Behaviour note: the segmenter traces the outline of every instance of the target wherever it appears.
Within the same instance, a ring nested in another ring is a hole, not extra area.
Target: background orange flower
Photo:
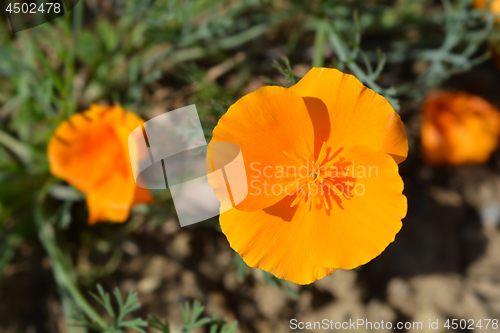
[[[463,92],[435,92],[428,97],[424,104],[422,112],[423,121],[421,135],[424,161],[430,165],[447,165],[478,164],[486,162],[497,147],[500,136],[500,114],[498,109],[493,105],[480,97]]]
[[[474,7],[478,9],[485,9],[487,5],[488,3],[489,5],[488,10],[493,13],[496,14],[500,14],[500,1],[498,0],[474,0],[473,3]]]
[[[152,198],[148,190],[138,187],[135,182],[130,163],[128,143],[128,137],[131,131],[142,124],[143,120],[133,113],[125,110],[119,105],[109,107],[105,106],[91,105],[89,110],[75,115],[59,126],[51,138],[48,148],[48,157],[52,174],[63,179],[87,195],[87,202],[89,210],[89,223],[93,224],[100,221],[124,222],[128,217],[130,209],[135,204],[151,202]]]

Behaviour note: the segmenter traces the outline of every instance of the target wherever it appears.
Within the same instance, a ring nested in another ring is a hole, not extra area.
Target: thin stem
[[[41,242],[51,259],[55,280],[58,286],[69,293],[76,304],[90,319],[102,327],[107,327],[108,325],[104,319],[96,312],[81,293],[76,285],[63,257],[58,248],[54,238],[54,230],[52,225],[48,222],[44,221],[39,203],[35,209],[35,214],[34,218],[38,231],[38,235]]]
[[[327,35],[327,29],[325,25],[326,24],[321,23],[317,25],[314,44],[314,52],[312,66],[315,67],[323,67],[324,65],[324,54]]]
[[[337,55],[340,61],[345,63],[355,76],[362,81],[367,84],[374,90],[379,93],[383,90],[374,80],[367,76],[357,63],[353,61],[349,61],[347,49],[343,42],[335,32],[333,29],[329,29],[329,40]]]
[[[4,146],[18,157],[21,162],[28,166],[31,164],[32,157],[32,153],[29,147],[20,141],[19,141],[5,132],[0,130],[0,145]]]
[[[75,34],[75,38],[77,39],[82,29],[83,23],[84,5],[85,1],[80,1],[73,9],[74,13],[73,26]]]
[[[362,82],[378,93],[381,94],[388,93],[385,95],[389,95],[389,90],[384,89],[378,85],[375,81],[374,77],[366,74],[362,69],[354,60],[349,58],[349,54],[347,45],[345,44],[334,30],[334,29],[325,23],[324,25],[328,28],[328,37],[330,43],[341,63],[345,64],[354,75]],[[384,96],[389,102],[396,110],[399,109],[399,104],[397,100],[389,96]]]

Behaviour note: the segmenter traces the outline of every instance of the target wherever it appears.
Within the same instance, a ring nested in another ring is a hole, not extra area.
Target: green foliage
[[[116,288],[113,293],[115,302],[112,302],[112,297],[104,291],[100,285],[97,285],[98,294],[91,293],[92,297],[106,310],[107,314],[111,319],[111,323],[101,320],[97,322],[89,319],[84,315],[73,316],[73,326],[83,327],[105,333],[125,333],[130,330],[141,333],[145,333],[144,327],[150,327],[158,330],[164,333],[171,333],[169,321],[165,320],[161,320],[150,314],[148,322],[140,318],[125,319],[141,307],[137,296],[133,291],[129,291],[127,298],[124,300],[120,291]],[[226,317],[220,326],[217,315],[213,315],[212,319],[205,317],[200,317],[205,309],[199,302],[195,301],[192,306],[188,303],[180,306],[184,322],[184,326],[181,333],[187,333],[191,332],[197,328],[210,324],[210,333],[234,333],[237,328],[237,321],[228,327],[228,321]]]
[[[488,52],[477,54],[493,31],[494,17],[489,12],[472,9],[470,0],[461,0],[454,2],[443,0],[443,12],[435,11],[431,16],[424,10],[431,1],[423,0],[397,1],[393,6],[380,2],[364,3],[341,1],[334,3],[320,1],[304,4],[297,1],[291,1],[305,13],[304,25],[315,33],[312,66],[325,66],[325,51],[328,46],[333,50],[335,56],[334,67],[351,72],[362,82],[370,88],[386,97],[395,109],[399,108],[398,98],[405,96],[420,98],[430,89],[435,88],[454,75],[469,70],[490,57]],[[417,79],[402,83],[396,87],[385,87],[380,84],[379,80],[387,64],[410,60],[428,63],[427,69],[418,75]],[[385,36],[391,43],[386,43],[382,40],[379,46],[374,49],[360,47],[362,34]],[[425,39],[421,38],[416,42],[402,38],[399,33],[404,30],[416,36],[425,35]],[[267,83],[276,84],[267,78]],[[440,32],[443,25],[445,34]]]
[[[263,280],[271,286],[278,288],[283,292],[288,295],[293,299],[297,299],[298,297],[298,293],[291,287],[291,283],[285,280],[280,279],[271,274],[267,272],[263,271]]]
[[[277,60],[273,60],[273,67],[278,70],[278,71],[283,77],[286,83],[288,81],[288,85],[283,84],[265,76],[262,76],[262,80],[267,84],[281,86],[285,87],[289,85],[295,85],[298,81],[296,77],[293,72],[289,59],[284,55],[281,59],[282,64]]]
[[[418,51],[416,58],[429,62],[428,68],[419,76],[417,84],[422,87],[412,87],[412,92],[417,92],[417,96],[421,98],[422,93],[431,88],[438,86],[453,75],[464,72],[479,64],[489,58],[489,52],[487,51],[477,55],[477,53],[493,31],[494,23],[494,16],[488,12],[476,10],[469,10],[470,0],[462,0],[454,2],[447,0],[443,0],[444,13],[437,16],[438,21],[444,22],[445,28],[445,37],[440,47],[436,49]]]
[[[154,328],[162,332],[163,333],[171,333],[170,329],[170,325],[168,321],[166,320],[162,322],[161,320],[156,317],[152,315],[150,315],[148,323],[150,328],[151,327]]]
[[[205,317],[199,318],[205,308],[195,301],[192,307],[187,302],[185,306],[181,306],[181,310],[183,315],[184,325],[181,333],[188,333],[195,329],[206,325],[210,323],[210,333],[232,333],[236,331],[238,323],[234,321],[231,326],[227,327],[228,321],[226,317],[223,321],[222,326],[219,325],[218,318],[216,314],[213,315],[212,319]],[[164,333],[171,333],[170,326],[168,321],[162,321],[154,316],[151,315],[149,319],[149,326],[158,330]]]
[[[251,272],[251,268],[244,262],[240,255],[236,252],[234,252],[233,258],[232,262],[236,270],[237,274],[237,278],[239,282],[243,282],[250,273]]]
[[[92,297],[104,308],[112,320],[112,323],[104,325],[92,321],[88,319],[83,315],[72,318],[76,321],[75,325],[81,326],[102,332],[111,333],[125,333],[127,328],[140,333],[146,332],[141,327],[147,327],[147,322],[139,318],[126,320],[126,317],[141,307],[136,294],[131,290],[124,301],[120,291],[116,288],[113,293],[118,309],[117,311],[114,310],[110,295],[104,292],[104,290],[99,284],[97,287],[98,295],[91,293]]]
[[[191,310],[189,303],[186,303],[184,307],[182,305],[181,307],[184,323],[184,327],[181,333],[187,333],[210,322],[210,318],[199,318],[204,309],[198,302],[194,302],[193,306]]]
[[[262,35],[271,27],[281,21],[286,15],[273,8],[272,4],[264,5],[260,0],[252,0],[235,4],[228,0],[218,0],[214,1],[200,0],[186,2],[178,0],[155,1],[127,0],[121,14],[127,17],[134,17],[135,21],[144,22],[148,28],[147,33],[153,42],[163,42],[167,41],[177,46],[186,47],[197,45],[204,45],[206,49],[199,52],[215,53],[218,49],[230,49],[238,46]]]
[[[214,314],[212,318],[211,324],[210,327],[210,333],[233,333],[236,331],[238,323],[237,322],[233,322],[232,326],[227,327],[228,322],[227,318],[224,319],[221,327],[219,328],[218,318],[216,314]]]
[[[280,279],[265,271],[261,271],[262,273],[262,280],[266,283],[271,286],[279,289],[287,295],[293,299],[295,299],[298,297],[298,293],[291,287],[292,283],[288,281]],[[243,282],[251,272],[252,268],[249,267],[243,260],[238,253],[235,252],[233,258],[233,264],[237,272],[237,278],[239,282]]]
[[[361,48],[361,26],[358,17],[357,12],[354,12],[354,26],[355,30],[354,40],[351,47],[346,42],[341,39],[338,30],[335,26],[324,21],[320,21],[316,23],[317,27],[317,34],[321,33],[327,35],[331,46],[335,51],[338,58],[338,62],[337,66],[341,71],[346,67],[362,82],[378,93],[385,96],[395,109],[399,109],[399,102],[395,99],[396,91],[394,88],[381,88],[376,82],[379,78],[386,64],[386,56],[378,48],[377,53],[378,62],[376,68],[374,69],[368,56]],[[364,69],[356,62],[360,57],[364,65]]]

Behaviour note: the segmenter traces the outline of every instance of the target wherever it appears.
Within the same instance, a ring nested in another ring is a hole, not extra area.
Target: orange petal
[[[87,194],[87,203],[89,211],[89,224],[92,225],[100,221],[125,222],[128,217],[134,198],[136,185],[128,179],[123,177],[122,175],[116,174],[118,175],[111,176],[99,186]]]
[[[87,195],[90,213],[90,222],[95,222],[101,220],[124,221],[128,215],[128,210],[134,202],[147,202],[152,199],[142,191],[137,191],[130,163],[128,143],[128,136],[132,130],[143,123],[142,119],[118,105],[110,107],[92,105],[88,111],[74,115],[58,127],[51,139],[48,148],[48,157],[52,174],[65,180]],[[139,196],[134,199],[134,192]]]
[[[334,272],[335,267],[325,267],[315,259],[316,246],[309,247],[311,241],[303,234],[307,229],[306,223],[313,223],[313,220],[304,220],[303,212],[297,212],[297,206],[289,208],[295,196],[289,196],[271,207],[259,211],[248,212],[232,209],[220,215],[220,224],[223,232],[226,236],[231,247],[240,254],[242,258],[249,266],[262,269],[281,279],[285,279],[300,284],[308,284]]]
[[[425,162],[430,165],[446,165],[477,164],[486,162],[496,148],[497,149],[500,136],[500,112],[495,106],[480,97],[462,92],[434,92],[429,95],[424,104],[422,112],[423,120],[421,132],[423,152]]]
[[[408,145],[404,126],[398,115],[384,97],[367,88],[355,77],[341,72],[335,69],[319,68],[312,68],[297,84],[290,88],[305,98],[317,98],[325,104],[329,112],[329,119],[326,120],[330,126],[329,132],[331,133],[328,145],[334,147],[346,147],[361,144],[389,154],[394,157],[396,162],[400,163],[406,159],[408,152]]]
[[[117,161],[121,165],[123,172],[127,172],[124,168],[125,155],[112,125],[106,122],[98,122],[94,120],[90,120],[83,114],[77,114],[61,125],[56,131],[49,144],[48,151],[48,156],[52,174],[64,179],[83,192],[87,192],[93,189],[102,181],[109,176],[109,171],[117,169]]]
[[[220,215],[221,228],[233,249],[237,251],[248,265],[266,270],[277,277],[301,284],[307,284],[333,272],[334,268],[351,269],[368,262],[380,254],[395,238],[402,225],[401,220],[405,216],[407,209],[406,197],[402,194],[403,182],[398,173],[398,166],[390,156],[367,147],[358,145],[344,150],[341,155],[348,161],[354,161],[352,171],[357,180],[364,188],[358,186],[351,200],[342,199],[343,210],[336,205],[331,205],[331,210],[313,208],[309,210],[309,204],[303,203],[290,208],[295,196],[289,196],[273,206],[263,210],[249,212],[233,209]]]
[[[473,3],[474,7],[478,9],[485,9],[487,4],[489,4],[489,6],[488,10],[492,13],[496,14],[500,13],[500,1],[498,0],[474,0]],[[498,22],[499,19],[497,17],[496,21]]]
[[[144,204],[153,202],[153,198],[149,190],[136,186],[134,195],[134,199],[132,203],[132,206],[140,204]]]
[[[297,161],[285,155],[297,149],[306,156],[308,150],[314,147],[308,147],[308,143],[314,143],[314,131],[307,109],[303,100],[299,95],[289,89],[281,87],[267,86],[260,89],[243,97],[230,107],[228,111],[220,120],[213,133],[213,142],[230,142],[238,145],[241,150],[246,169],[249,192],[247,196],[237,207],[242,210],[249,211],[261,209],[271,206],[282,199],[286,195],[282,193],[274,195],[272,191],[273,186],[281,184],[281,174],[276,174],[276,166],[300,166]]]

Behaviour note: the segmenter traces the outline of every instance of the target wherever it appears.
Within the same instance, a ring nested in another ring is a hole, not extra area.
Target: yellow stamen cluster
[[[350,166],[352,165],[352,161],[347,161],[342,157],[338,157],[344,148],[340,148],[332,154],[331,148],[326,148],[326,142],[324,142],[316,159],[310,148],[306,144],[308,151],[308,157],[304,158],[296,149],[291,152],[283,152],[286,156],[298,162],[301,166],[307,168],[307,175],[309,176],[304,177],[301,172],[285,172],[286,176],[282,177],[282,181],[288,183],[292,182],[296,184],[292,191],[289,191],[288,195],[297,194],[296,199],[292,202],[291,207],[295,206],[302,201],[309,204],[309,210],[313,207],[320,209],[324,206],[328,212],[332,206],[331,202],[332,200],[343,210],[341,196],[348,200],[353,197],[352,191],[356,182],[356,178],[348,176]]]

